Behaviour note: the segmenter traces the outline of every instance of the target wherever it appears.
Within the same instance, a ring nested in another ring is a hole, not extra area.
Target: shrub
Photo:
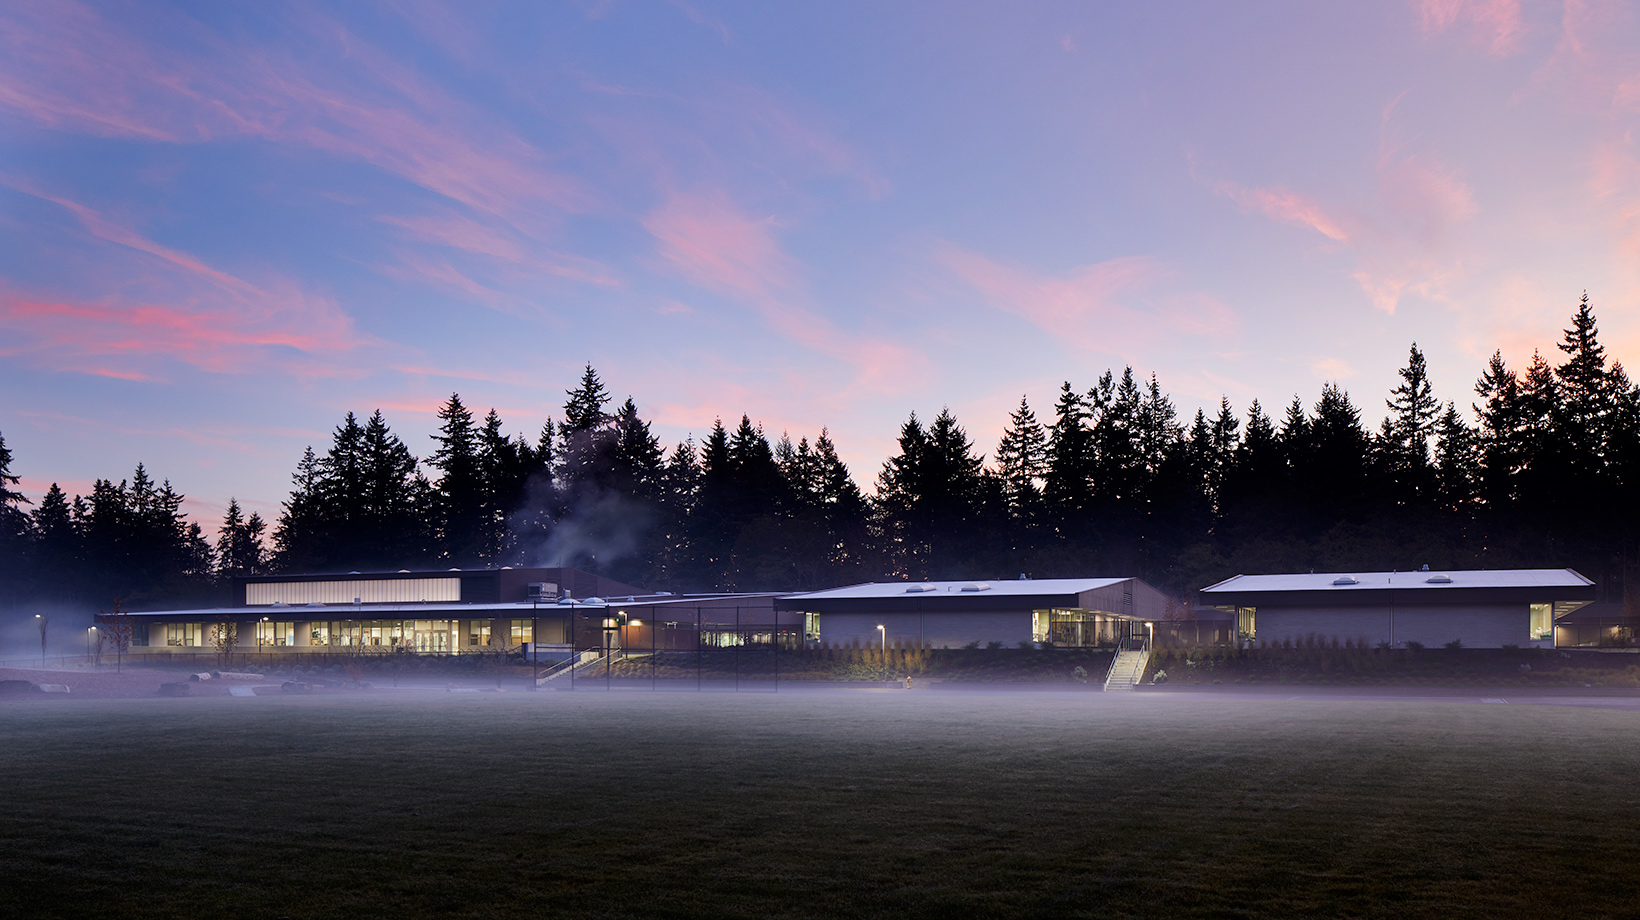
[[[1388,651],[1393,648],[1392,644],[1387,640],[1380,640],[1375,647],[1377,651]]]
[[[1407,640],[1402,644],[1410,651],[1422,651],[1425,647],[1423,643],[1413,640]]]
[[[966,650],[976,650],[980,648],[980,640],[974,640],[961,647]],[[993,643],[993,645],[1000,644],[998,643]]]
[[[1033,642],[1027,641],[1020,641],[1018,644],[1018,648],[1022,650],[1031,650],[1036,647]]]
[[[1072,679],[1077,682],[1086,684],[1088,680],[1088,672],[1083,666],[1078,666],[1072,670]]]
[[[1450,651],[1460,650],[1463,646],[1461,639],[1456,639],[1444,644],[1444,648]]]
[[[1003,648],[1003,643],[999,640],[992,640],[986,643],[986,648],[989,650],[999,650]],[[976,646],[977,648],[977,641]]]

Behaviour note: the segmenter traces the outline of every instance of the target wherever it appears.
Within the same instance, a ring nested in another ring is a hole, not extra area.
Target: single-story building
[[[236,579],[228,607],[131,612],[120,618],[98,617],[102,629],[118,623],[130,629],[130,653],[142,655],[217,653],[217,634],[232,635],[232,654],[350,654],[367,653],[464,654],[523,648],[560,653],[611,648],[672,649],[803,642],[801,617],[777,623],[772,593],[684,595],[651,592],[573,568],[505,568],[496,569],[262,576]]]
[[[1200,590],[1200,604],[1234,613],[1240,640],[1276,644],[1315,638],[1326,641],[1351,639],[1372,646],[1417,644],[1435,648],[1459,641],[1464,647],[1555,647],[1557,623],[1596,598],[1596,587],[1589,579],[1570,569],[1457,570],[1425,571],[1239,575]]]
[[[1080,647],[1113,646],[1124,639],[1144,638],[1170,610],[1170,600],[1158,590],[1135,578],[1069,578],[963,582],[955,581],[870,583],[775,598],[775,610],[802,616],[806,633],[831,646],[915,644],[934,648],[997,645],[1004,648],[1030,643]]]

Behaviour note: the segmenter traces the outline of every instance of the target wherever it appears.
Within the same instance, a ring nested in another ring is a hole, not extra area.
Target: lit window
[[[1544,640],[1552,637],[1553,631],[1552,605],[1548,603],[1535,603],[1529,605],[1530,617],[1530,632],[1529,639],[1534,640]]]

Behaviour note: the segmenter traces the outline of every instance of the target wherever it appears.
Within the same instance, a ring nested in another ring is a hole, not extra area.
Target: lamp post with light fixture
[[[886,626],[883,624],[878,624],[876,628],[879,630],[881,642],[881,679],[886,681]]]
[[[38,625],[41,641],[41,662],[42,670],[45,666],[46,654],[46,642],[48,617],[37,613],[34,618],[38,621]]]

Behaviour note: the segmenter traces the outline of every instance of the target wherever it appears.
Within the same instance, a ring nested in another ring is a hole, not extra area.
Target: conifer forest
[[[1179,597],[1237,572],[1571,566],[1600,583],[1602,600],[1633,600],[1640,562],[1640,388],[1606,354],[1586,295],[1560,341],[1516,368],[1494,353],[1468,394],[1436,394],[1421,350],[1413,344],[1377,430],[1367,429],[1356,397],[1329,383],[1310,401],[1231,406],[1182,418],[1159,382],[1126,369],[1063,385],[1051,407],[1018,403],[994,452],[985,457],[949,410],[904,420],[895,451],[877,471],[848,470],[827,431],[772,434],[747,417],[715,423],[701,441],[662,445],[632,398],[618,402],[590,364],[556,417],[526,434],[450,395],[431,444],[405,444],[380,411],[344,416],[330,438],[296,458],[290,491],[271,522],[231,502],[222,520],[203,525],[181,514],[183,495],[158,472],[141,467],[72,496],[55,485],[34,500],[16,491],[15,457],[0,443],[0,605],[56,603],[106,610],[116,597],[131,609],[225,600],[229,578],[246,574],[541,565],[574,566],[658,591],[809,590],[870,580],[1136,575]]]

